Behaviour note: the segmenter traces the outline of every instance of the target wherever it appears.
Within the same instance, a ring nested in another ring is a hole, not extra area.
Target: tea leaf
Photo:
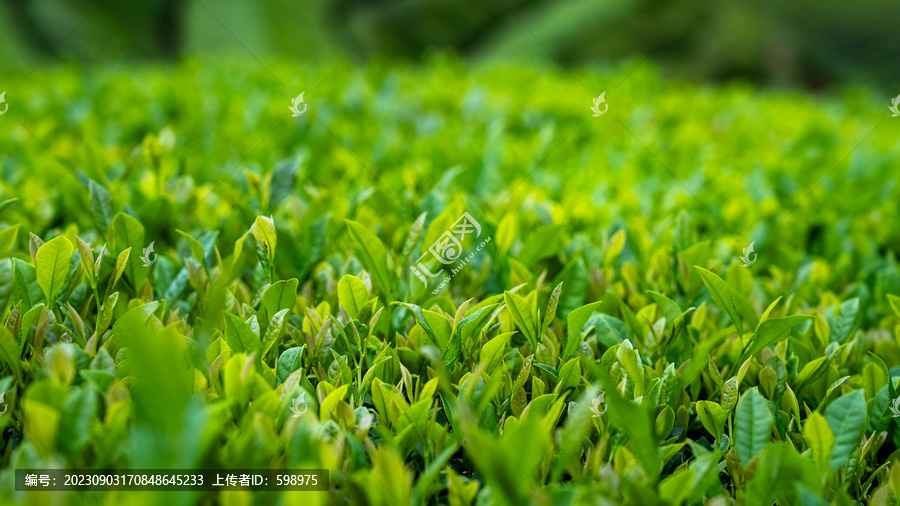
[[[631,338],[631,334],[628,329],[622,321],[614,317],[604,314],[591,316],[590,322],[593,326],[599,343],[606,347],[611,347]]]
[[[743,335],[743,321],[738,310],[735,300],[735,294],[729,285],[717,275],[699,266],[694,267],[699,273],[704,283],[708,289],[716,305],[727,314],[736,328],[739,335]]]
[[[803,430],[803,434],[810,449],[814,460],[821,469],[825,470],[829,467],[829,462],[834,446],[835,439],[831,429],[825,418],[817,412],[812,412],[807,420]]]
[[[263,294],[259,317],[263,322],[267,322],[278,312],[284,309],[292,309],[297,299],[297,289],[300,281],[295,278],[278,281],[270,285]]]
[[[91,179],[87,179],[87,185],[89,190],[91,203],[90,206],[90,212],[96,229],[102,233],[108,230],[113,219],[114,213],[112,205],[112,199],[106,188],[98,184]]]
[[[35,263],[37,281],[52,310],[57,293],[63,284],[71,266],[71,258],[74,248],[71,242],[63,235],[43,244],[37,252]]]
[[[600,304],[600,301],[588,304],[569,313],[567,320],[567,334],[564,351],[561,355],[561,360],[565,361],[574,356],[582,340],[581,331],[593,313]]]
[[[14,336],[4,327],[0,327],[0,357],[6,365],[12,371],[15,376],[17,381],[22,381],[22,373],[20,364],[18,347]]]
[[[706,430],[718,440],[723,433],[727,415],[720,405],[711,401],[697,401],[696,410],[701,422]]]
[[[117,255],[122,255],[126,250],[141,251],[148,245],[145,241],[145,231],[143,225],[135,218],[127,214],[119,212],[110,223],[108,235],[112,252]],[[124,274],[136,287],[140,286],[147,277],[147,270],[137,254],[124,265]]]
[[[176,233],[180,235],[188,242],[193,258],[200,266],[205,268],[206,264],[205,256],[203,246],[195,239],[186,232],[176,229]]]
[[[742,466],[746,467],[750,460],[759,455],[770,440],[772,427],[774,419],[769,407],[764,399],[756,389],[750,389],[742,395],[737,405],[735,420],[735,447]]]
[[[538,341],[536,321],[530,304],[527,300],[516,294],[511,292],[504,292],[504,299],[506,307],[519,330],[525,336],[533,351],[537,351]]]
[[[761,350],[769,346],[784,340],[789,336],[791,327],[813,318],[813,315],[794,315],[785,317],[767,320],[760,324],[757,330],[752,338],[748,347],[742,354],[737,362],[742,362],[749,357],[754,355]]]
[[[20,224],[15,224],[0,231],[0,259],[8,257],[15,244]]]
[[[365,284],[357,277],[350,275],[345,275],[340,280],[338,284],[338,300],[351,319],[356,318],[360,310],[369,300],[369,296]]]
[[[226,321],[225,339],[231,349],[239,353],[249,353],[259,348],[261,344],[260,336],[255,333],[248,324],[243,321],[239,316],[229,313],[225,313]]]
[[[859,440],[863,436],[866,425],[866,404],[863,390],[856,390],[837,399],[826,408],[824,416],[834,435],[834,447],[829,462],[832,470],[836,471],[847,463],[859,444]]]
[[[389,271],[387,253],[382,243],[375,234],[361,224],[351,220],[345,220],[347,224],[347,230],[354,242],[354,247],[366,269],[373,275],[378,286],[386,294],[393,294],[393,278]]]
[[[542,322],[540,335],[542,336],[547,332],[555,317],[557,306],[562,288],[563,283],[559,283],[551,294],[548,303],[547,313],[545,314]]]

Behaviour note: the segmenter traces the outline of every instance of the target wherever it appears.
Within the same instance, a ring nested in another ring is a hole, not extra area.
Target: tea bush
[[[76,504],[213,504],[217,497],[199,492],[15,492],[15,468],[328,468],[329,492],[221,493],[221,504],[706,504],[895,504],[899,499],[900,277],[894,253],[900,248],[897,127],[881,97],[856,89],[819,97],[734,85],[712,88],[661,80],[644,65],[569,74],[552,68],[478,67],[436,58],[428,67],[302,68],[286,63],[183,64],[175,67],[40,68],[6,97],[10,110],[1,118],[0,229],[0,390],[6,391],[0,486],[8,502]],[[305,89],[306,113],[291,118],[290,98]],[[609,110],[594,118],[588,106],[605,89]],[[308,410],[293,416],[300,398]]]

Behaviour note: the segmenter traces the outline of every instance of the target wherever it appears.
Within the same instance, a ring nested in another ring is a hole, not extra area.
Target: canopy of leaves
[[[603,117],[590,117],[591,95],[566,73],[520,68],[467,69],[445,61],[426,68],[339,69],[316,90],[311,88],[329,69],[285,81],[305,93],[309,110],[292,119],[290,97],[268,74],[293,75],[294,66],[274,62],[268,68],[183,66],[81,75],[72,70],[38,71],[9,100],[0,147],[0,389],[5,392],[0,487],[5,502],[43,503],[47,499],[13,491],[14,468],[326,468],[331,489],[316,496],[322,504],[729,504],[896,503],[900,489],[897,377],[900,372],[900,277],[894,253],[900,242],[900,188],[895,159],[896,126],[883,105],[857,92],[814,100],[785,92],[758,92],[739,86],[708,89],[658,81],[649,69],[605,74],[578,71],[579,81],[591,86],[622,81]],[[60,493],[60,503],[145,504],[142,496],[101,491]],[[215,497],[176,493],[177,504],[264,504],[271,499],[234,490]],[[442,239],[465,215],[478,223],[457,245]],[[748,268],[738,257],[752,240],[757,257]],[[288,492],[283,504],[311,502],[310,493]],[[298,417],[291,409],[302,395],[308,408]]]

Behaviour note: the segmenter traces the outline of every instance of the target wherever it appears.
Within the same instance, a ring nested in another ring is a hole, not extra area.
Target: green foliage
[[[817,181],[853,147],[845,138],[870,114],[861,100],[850,116],[841,100],[813,101],[773,92],[751,95],[741,87],[706,90],[675,86],[666,95],[653,77],[637,71],[630,78],[654,100],[620,97],[604,120],[615,116],[672,165],[683,186],[614,122],[581,121],[591,101],[572,96],[566,76],[523,69],[470,71],[438,62],[432,68],[355,71],[328,80],[305,115],[261,138],[288,113],[261,70],[225,86],[210,69],[136,72],[154,95],[113,73],[79,81],[68,72],[35,75],[18,108],[43,142],[20,142],[24,132],[0,138],[0,190],[19,198],[0,208],[0,386],[6,389],[0,491],[16,501],[41,501],[12,494],[11,468],[325,467],[331,471],[331,491],[314,496],[289,493],[274,502],[353,504],[705,504],[880,503],[900,500],[899,425],[893,415],[900,360],[900,275],[891,249],[900,244],[897,176],[889,156],[895,138],[880,132],[822,189]],[[464,212],[479,221],[480,235],[462,239],[460,261],[446,266],[426,254]],[[784,133],[760,140],[746,118],[727,111],[752,101],[755,118]],[[177,494],[177,503],[248,504],[252,497],[234,491],[217,498]],[[50,88],[63,109],[79,121],[58,129],[45,108]],[[727,122],[730,134],[709,145],[698,133]],[[759,259],[747,268],[736,257],[754,236]],[[44,145],[73,161],[80,184],[46,152]],[[438,276],[426,287],[410,267],[422,263]],[[117,99],[119,109],[91,98],[83,86]],[[109,494],[106,502],[140,503],[138,496]],[[290,408],[302,395],[310,409],[296,418]],[[72,494],[71,503],[89,503],[86,494]]]
[[[74,248],[69,240],[65,237],[58,237],[43,244],[38,250],[34,261],[37,281],[51,308],[56,300],[57,293],[63,284],[71,266],[71,256]]]
[[[771,432],[774,419],[769,407],[763,397],[755,388],[742,395],[735,413],[735,449],[742,465],[746,466],[751,459],[759,455],[765,448],[771,437]]]

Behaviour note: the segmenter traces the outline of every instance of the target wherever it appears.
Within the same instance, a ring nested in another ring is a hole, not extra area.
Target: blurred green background
[[[665,76],[696,81],[748,80],[757,84],[815,89],[851,83],[878,87],[893,95],[900,76],[900,39],[894,33],[900,17],[900,3],[895,0],[727,0],[723,1],[687,0],[309,0],[298,2],[283,0],[143,0],[137,3],[106,0],[0,0],[0,68],[26,71],[42,61],[54,59],[84,63],[132,62],[230,56],[295,58],[304,63],[328,63],[343,60],[360,62],[375,58],[420,61],[433,54],[450,52],[473,62],[504,60],[559,61],[568,66],[601,66],[626,59],[654,61]]]

